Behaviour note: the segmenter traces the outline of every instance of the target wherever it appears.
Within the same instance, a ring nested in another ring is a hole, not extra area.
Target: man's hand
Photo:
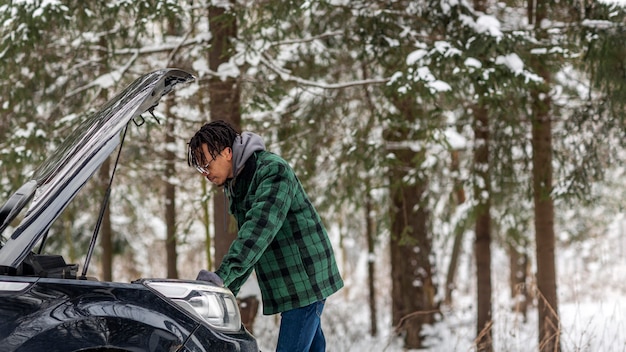
[[[224,286],[223,279],[213,272],[202,269],[198,274],[196,280],[205,281],[211,283],[212,283],[217,286],[222,287]]]

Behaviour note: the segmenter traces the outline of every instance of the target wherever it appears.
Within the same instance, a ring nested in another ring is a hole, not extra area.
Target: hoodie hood
[[[259,135],[249,132],[244,132],[237,136],[233,144],[232,151],[233,149],[233,177],[236,178],[242,170],[249,157],[255,152],[265,150],[263,139]]]

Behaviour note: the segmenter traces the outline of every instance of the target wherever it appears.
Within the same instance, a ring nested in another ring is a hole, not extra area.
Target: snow
[[[626,6],[626,0],[597,0],[602,3],[614,5],[621,6]]]
[[[33,13],[33,18],[36,18],[42,16],[45,11],[46,7],[60,7],[64,9],[65,10],[67,10],[67,7],[63,6],[60,1],[56,0],[45,0],[40,4],[36,4],[37,8],[36,9]],[[29,1],[24,1],[27,2]]]
[[[238,66],[234,63],[229,61],[221,64],[218,67],[217,73],[221,80],[224,81],[230,77],[230,78],[234,78],[239,76],[239,71],[240,73]]]
[[[486,33],[492,36],[498,38],[502,38],[503,34],[500,29],[501,25],[499,20],[492,16],[482,15],[476,21],[475,28],[478,33]]]
[[[482,66],[481,62],[477,59],[473,58],[467,58],[464,63],[464,65],[470,68],[480,69]]]
[[[46,135],[45,131],[38,129],[37,128],[36,124],[33,122],[28,122],[25,129],[17,129],[15,132],[15,136],[19,138],[28,138],[32,136],[39,137],[45,137]],[[16,147],[15,150],[16,150],[20,147]]]
[[[415,64],[429,53],[426,50],[422,49],[418,49],[408,55],[406,61],[407,65],[413,65]]]
[[[559,298],[559,310],[561,321],[561,346],[563,351],[617,352],[626,350],[626,258],[626,239],[620,232],[625,223],[620,219],[617,224],[612,224],[609,231],[592,243],[557,247],[557,266]],[[400,337],[396,336],[390,322],[390,283],[385,263],[385,248],[379,248],[376,253],[377,277],[378,336],[370,336],[368,297],[365,261],[359,262],[360,268],[351,272],[344,288],[327,300],[322,319],[328,350],[334,352],[396,352],[405,351]],[[466,236],[456,288],[453,295],[453,306],[442,306],[439,322],[423,328],[426,347],[418,351],[474,351],[473,342],[476,335],[476,306],[473,259],[471,251],[473,236]],[[525,318],[513,307],[508,281],[508,257],[504,251],[495,248],[492,261],[492,314],[494,318],[493,335],[495,351],[522,352],[538,350],[537,314],[536,305],[530,307]],[[280,320],[279,316],[264,316],[259,313],[254,326],[254,332],[262,351],[274,351]],[[580,265],[584,261],[601,265],[601,271]],[[589,257],[581,255],[580,246],[585,246]],[[248,286],[248,295],[255,292],[253,286]],[[331,237],[337,239],[337,233],[331,233]],[[439,256],[447,257],[447,253],[438,253]]]
[[[576,245],[561,244],[557,249],[559,308],[561,325],[563,351],[626,351],[626,244],[620,223],[594,238]],[[391,298],[387,248],[382,239],[375,253],[363,252],[358,259],[350,258],[339,250],[359,251],[359,244],[352,238],[344,239],[343,248],[339,245],[339,228],[328,224],[347,287],[328,299],[322,318],[329,351],[404,351],[401,339],[395,335],[390,316]],[[476,305],[472,237],[468,235],[464,244],[453,305],[443,307],[438,323],[424,327],[426,351],[472,351],[475,335]],[[537,306],[530,307],[526,319],[514,310],[508,283],[508,256],[494,245],[493,270],[493,336],[496,351],[520,351],[537,350]],[[129,244],[135,253],[146,256],[137,260],[137,271],[163,277],[162,258],[147,255],[160,250],[165,239],[165,225],[160,216],[141,214],[145,218],[135,222],[148,224],[146,232],[156,236],[138,236]],[[416,66],[409,79],[404,71],[393,74],[388,84],[407,79],[422,82],[433,94],[453,89],[448,83],[437,79],[426,66],[418,67],[428,59],[429,51],[419,47],[405,58],[408,66]],[[234,61],[222,64],[216,72],[211,72],[204,56],[195,58],[191,67],[201,77],[210,73],[224,79],[241,75],[237,66],[244,61],[255,67],[264,58],[256,53],[266,50],[267,41],[258,41],[249,44],[254,50],[246,51]],[[190,235],[180,247],[181,277],[194,277],[204,258],[203,229],[194,224]],[[259,312],[254,329],[262,351],[274,351],[280,316],[263,316]],[[370,336],[366,266],[367,262],[376,264],[376,290],[379,334]],[[502,23],[492,16],[482,15],[475,20],[462,15],[465,24],[475,29],[477,33],[485,33],[497,39],[502,38]],[[516,53],[498,56],[495,63],[528,80],[541,81],[540,77],[525,71],[524,64]],[[443,137],[454,150],[467,148],[468,140],[451,127],[443,131]],[[434,246],[439,276],[443,275],[449,258],[446,244],[441,240]],[[113,88],[125,71],[121,69],[98,77],[94,83],[105,89]],[[289,111],[297,93],[284,96],[271,113],[278,116]],[[447,41],[435,43],[435,51],[446,58],[461,52]],[[18,137],[45,136],[34,124],[27,124],[25,128],[16,132]],[[259,295],[258,286],[252,277],[242,289],[240,296]],[[467,58],[463,64],[469,69],[481,69],[484,65],[476,58]],[[199,85],[192,85],[178,92],[179,96],[192,97],[199,89]],[[61,5],[59,1],[45,0],[33,16],[41,16],[44,7]],[[289,61],[293,58],[288,45],[283,46],[278,60]],[[563,48],[533,49],[534,55],[548,55]],[[613,25],[606,21],[585,21],[584,26],[605,27]],[[445,12],[459,3],[455,0],[441,0]],[[130,222],[124,215],[113,218],[114,226]],[[399,143],[388,147],[409,147],[418,151],[421,145]],[[212,5],[227,7],[232,6],[228,0],[214,0]],[[565,231],[559,231],[559,239],[570,241],[573,236]],[[331,0],[332,5],[341,6],[349,4],[350,0]],[[94,33],[84,33],[80,40],[94,41]],[[199,198],[178,206],[198,206]],[[626,0],[600,0],[623,6]],[[78,115],[68,115],[59,122],[74,120]],[[293,79],[286,71],[277,71],[285,79]],[[168,150],[182,150],[173,144],[164,147]],[[183,176],[168,180],[179,185]],[[385,38],[392,45],[398,45],[394,38]],[[309,87],[307,93],[318,94],[315,88]],[[14,152],[24,152],[24,147],[15,147]],[[321,45],[313,49],[324,51]],[[515,220],[503,218],[499,222]],[[392,152],[387,158],[396,158]],[[438,277],[440,283],[446,278]]]
[[[104,74],[96,79],[94,81],[94,85],[100,86],[104,89],[111,88],[121,79],[122,73],[118,70],[108,73]]]
[[[510,69],[515,75],[523,73],[524,64],[520,57],[516,53],[512,53],[504,56],[498,56],[496,59],[496,65],[504,65]]]

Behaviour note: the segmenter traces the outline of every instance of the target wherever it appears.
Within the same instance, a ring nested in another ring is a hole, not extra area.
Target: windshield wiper
[[[31,180],[20,187],[7,201],[0,209],[0,243],[4,243],[6,240],[2,234],[4,231],[17,216],[27,202],[29,202],[34,196],[37,187],[37,183],[35,180]]]

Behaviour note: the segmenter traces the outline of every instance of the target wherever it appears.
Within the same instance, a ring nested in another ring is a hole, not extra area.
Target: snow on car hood
[[[193,74],[177,69],[164,69],[147,74],[137,79],[123,91],[79,125],[55,152],[36,169],[31,179],[18,189],[0,209],[0,235],[30,200],[30,207],[21,222],[0,250],[0,266],[17,267],[24,259],[86,182],[121,142],[121,132],[132,119],[147,111],[151,111],[163,96],[171,91],[176,84],[193,81]]]

